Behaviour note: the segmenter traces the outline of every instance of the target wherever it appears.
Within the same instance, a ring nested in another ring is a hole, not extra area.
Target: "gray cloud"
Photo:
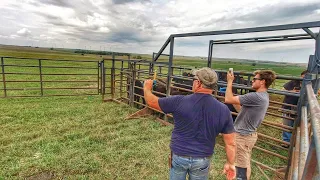
[[[77,18],[83,21],[87,21],[87,16],[93,16],[96,10],[98,10],[96,6],[91,3],[91,1],[78,1],[74,3],[71,2],[73,1],[61,0],[41,0],[39,1],[34,3],[35,6],[40,7],[44,5],[52,5],[60,7],[73,9]],[[51,15],[47,15],[47,17],[49,16]],[[38,13],[40,12],[35,12]]]
[[[146,36],[145,36],[142,34],[137,32],[131,31],[127,30],[129,31],[120,31],[112,33],[110,37],[110,40],[114,42],[126,43],[133,42],[137,42],[141,43],[142,42],[146,42],[150,40],[150,37]]]
[[[9,36],[17,42],[25,40],[28,43],[33,40],[45,39],[48,44],[53,42],[58,44],[69,43],[69,47],[83,47],[83,44],[94,46],[104,45],[109,44],[119,46],[123,51],[134,52],[149,53],[153,51],[157,52],[170,34],[238,28],[303,22],[310,21],[319,20],[320,16],[320,3],[311,2],[307,3],[289,2],[278,1],[278,4],[264,5],[251,4],[239,8],[233,5],[226,7],[223,3],[220,10],[203,7],[208,12],[200,12],[197,7],[192,7],[187,3],[183,4],[181,0],[174,1],[128,0],[120,0],[98,1],[84,0],[75,2],[63,0],[40,0],[35,3],[29,1],[13,2],[0,8],[0,18],[2,30],[0,39],[9,39]],[[175,42],[175,50],[181,54],[206,56],[210,37],[201,38],[199,37],[191,38],[177,38]],[[259,54],[259,57],[268,56],[275,50],[286,49],[286,46],[262,48],[245,48],[250,46],[243,45],[244,48],[230,48],[226,51],[221,50],[222,54],[239,57],[246,53]],[[199,4],[204,3],[209,6],[209,1],[199,1]],[[215,55],[219,54],[220,49],[215,49]],[[262,46],[260,43],[254,46]],[[286,52],[290,52],[288,47]],[[19,34],[16,32],[20,30]]]
[[[59,27],[64,29],[68,29],[68,32],[62,34],[75,37],[79,39],[101,42],[143,42],[147,41],[147,38],[152,39],[152,35],[156,34],[153,24],[150,19],[144,13],[134,10],[127,9],[123,12],[121,8],[113,8],[113,5],[108,5],[109,10],[103,11],[90,3],[84,7],[91,7],[89,12],[83,8],[83,5],[79,4],[73,7],[70,6],[74,11],[76,13],[75,17],[79,19],[82,23],[87,25],[81,25],[71,24],[60,17],[47,14],[40,12],[35,12],[40,16],[44,18],[47,23],[55,27]],[[90,24],[94,16],[93,12],[94,12],[102,16],[106,16],[109,18],[109,22],[105,22],[96,24]],[[107,28],[111,31],[102,33],[98,31],[102,28]],[[81,5],[81,8],[77,7]]]
[[[57,16],[52,15],[41,12],[36,12],[36,15],[37,13],[40,17],[41,16],[49,21],[53,21],[60,22],[62,21],[62,18]]]
[[[113,0],[111,1],[115,4],[124,4],[134,2],[139,2],[143,3],[152,2],[149,0]]]
[[[208,26],[214,24],[224,27],[232,27],[236,26],[240,24],[244,25],[247,27],[260,25],[260,26],[268,24],[291,23],[295,22],[296,23],[306,21],[306,17],[310,17],[308,21],[317,20],[320,16],[315,12],[320,9],[320,3],[314,2],[313,3],[295,4],[275,4],[267,6],[259,7],[250,12],[243,13],[243,9],[235,9],[231,14],[229,13],[221,17],[217,18],[214,17],[207,21],[200,24],[202,26]]]
[[[286,19],[299,19],[299,17],[311,16],[314,15],[316,19],[320,16],[315,14],[316,10],[320,10],[320,3],[312,3],[310,4],[287,4],[279,6],[275,5],[267,7],[262,8],[258,8],[255,12],[241,16],[237,18],[238,20],[249,21],[253,22],[254,24],[261,23],[269,23],[274,21],[282,21]]]
[[[72,4],[71,1],[65,0],[38,0],[38,2],[35,2],[35,5],[44,4],[57,6],[62,7],[72,7],[73,2]]]
[[[68,41],[77,41],[77,39],[75,38],[70,38],[72,37],[68,38]]]
[[[75,39],[79,39],[104,43],[102,42],[122,43],[130,43],[134,42],[139,43],[147,42],[152,38],[148,35],[146,35],[138,31],[126,30],[112,31],[108,34],[104,33],[96,33],[98,32],[92,33],[91,31],[82,29],[78,29],[72,32],[67,32],[63,33],[64,35],[73,37]]]

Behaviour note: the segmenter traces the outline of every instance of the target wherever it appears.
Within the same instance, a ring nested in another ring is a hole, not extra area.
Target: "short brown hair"
[[[300,75],[302,75],[300,76],[304,75],[308,73],[308,70],[303,70],[305,71],[302,71]]]
[[[274,71],[270,70],[257,70],[256,72],[255,70],[253,74],[255,75],[259,74],[261,79],[264,80],[265,80],[265,84],[266,88],[270,88],[269,87],[273,82],[276,78],[276,73]]]

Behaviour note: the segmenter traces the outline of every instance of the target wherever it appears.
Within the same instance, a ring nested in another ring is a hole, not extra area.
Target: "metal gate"
[[[17,97],[35,97],[58,96],[70,96],[93,95],[99,95],[101,91],[101,62],[92,60],[68,60],[46,59],[23,58],[11,57],[1,57],[1,67],[2,81],[0,85],[0,93],[2,98]]]

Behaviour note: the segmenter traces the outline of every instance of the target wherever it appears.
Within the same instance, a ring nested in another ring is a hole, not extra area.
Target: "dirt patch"
[[[38,174],[36,174],[26,178],[26,180],[50,180],[55,178],[55,174],[52,172],[42,172]]]

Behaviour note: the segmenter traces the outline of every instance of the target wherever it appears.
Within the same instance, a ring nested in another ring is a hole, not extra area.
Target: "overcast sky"
[[[74,48],[97,50],[102,50],[150,54],[159,50],[170,34],[178,33],[208,31],[283,24],[307,22],[320,20],[320,0],[230,0],[127,0],[16,0],[0,0],[0,44],[8,44],[34,46]],[[303,40],[301,41],[279,42],[230,45],[220,45],[214,47],[213,57],[240,58],[259,59],[264,60],[307,63],[309,54],[314,54],[314,40]],[[301,30],[296,31],[284,31],[276,33],[263,33],[222,36],[216,36],[181,38],[175,40],[175,55],[207,56],[209,39],[240,38],[291,33],[305,33]],[[319,32],[319,29],[311,29],[315,32]]]

